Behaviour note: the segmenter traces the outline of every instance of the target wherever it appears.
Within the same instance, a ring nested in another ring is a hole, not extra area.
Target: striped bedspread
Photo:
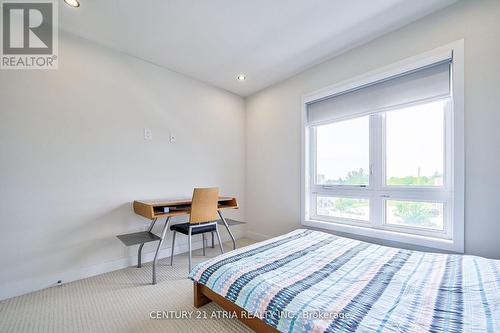
[[[310,230],[300,229],[284,235],[221,255],[197,265],[190,274],[191,279],[206,286],[281,332],[500,332],[500,261],[471,256],[428,253],[381,246]]]

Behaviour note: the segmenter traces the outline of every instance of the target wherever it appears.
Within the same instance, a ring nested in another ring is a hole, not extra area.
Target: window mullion
[[[384,217],[384,208],[383,210],[384,201],[381,195],[381,190],[383,183],[382,174],[383,176],[383,165],[382,161],[383,151],[383,113],[378,113],[370,116],[370,185],[372,194],[370,199],[370,223],[373,227],[378,228],[383,225]]]

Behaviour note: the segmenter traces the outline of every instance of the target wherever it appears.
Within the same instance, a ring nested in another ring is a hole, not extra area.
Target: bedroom
[[[147,4],[126,0],[13,1],[2,1],[0,92],[0,332],[138,332],[153,331],[284,332],[309,331],[500,332],[500,223],[497,210],[500,194],[500,131],[499,57],[500,0],[256,1],[151,1]]]

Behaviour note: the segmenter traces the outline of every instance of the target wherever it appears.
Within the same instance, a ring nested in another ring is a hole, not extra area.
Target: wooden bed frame
[[[248,312],[232,302],[203,285],[196,282],[194,282],[194,307],[199,308],[204,305],[213,301],[223,308],[223,309],[232,313],[235,313],[240,321],[253,330],[260,333],[275,333],[280,332],[267,324],[259,318],[250,316]]]

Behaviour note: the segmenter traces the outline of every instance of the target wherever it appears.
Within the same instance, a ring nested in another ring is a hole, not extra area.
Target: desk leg
[[[152,283],[153,285],[156,284],[156,265],[159,252],[162,244],[165,238],[170,222],[170,217],[167,217],[164,228],[162,232],[161,237],[159,241],[159,243],[157,247],[153,262],[152,275],[153,273]]]
[[[214,248],[214,232],[211,232],[211,248]]]
[[[144,244],[143,242],[139,247],[138,252],[138,263],[137,267],[140,268],[142,267],[142,251]],[[157,220],[157,218],[153,218],[152,221],[148,230],[148,232],[151,232]]]
[[[236,244],[235,239],[227,223],[227,222],[224,217],[221,211],[222,210],[218,210],[218,213],[229,234],[233,244],[233,250],[236,249]]]

